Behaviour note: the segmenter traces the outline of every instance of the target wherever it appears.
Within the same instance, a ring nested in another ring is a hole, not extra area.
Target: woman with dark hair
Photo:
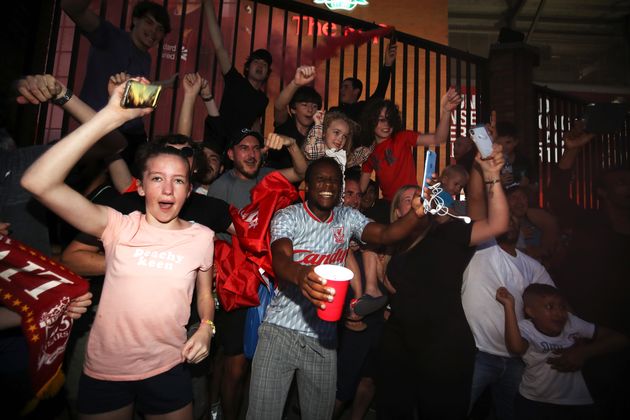
[[[211,292],[211,274],[214,233],[209,228],[179,218],[179,213],[191,191],[191,166],[182,151],[174,147],[150,143],[139,168],[143,176],[138,183],[138,193],[145,198],[145,211],[124,215],[109,207],[95,204],[65,184],[64,180],[73,165],[104,135],[131,119],[147,115],[152,109],[125,109],[120,106],[123,86],[118,86],[104,109],[52,147],[29,168],[22,179],[22,185],[47,207],[78,229],[101,239],[105,250],[106,270],[104,286],[99,306],[89,339],[85,364],[79,387],[79,411],[83,418],[133,418],[134,404],[138,410],[153,418],[192,418],[192,386],[190,377],[183,366],[185,362],[198,363],[208,355],[210,340],[214,332],[214,302]],[[185,327],[190,314],[190,306],[194,287],[197,293],[197,308],[202,321],[198,331],[187,340]]]

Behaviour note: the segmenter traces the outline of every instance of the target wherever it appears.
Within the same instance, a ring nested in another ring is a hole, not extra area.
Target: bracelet
[[[208,96],[210,97],[205,97],[204,99],[204,97],[200,95],[203,102],[208,102],[214,99],[213,95]]]
[[[489,185],[493,185],[497,183],[499,183],[502,181],[499,179],[493,179],[491,180],[484,180],[484,184]]]
[[[52,99],[51,102],[56,105],[61,106],[65,105],[71,98],[73,96],[73,92],[70,88],[66,88],[66,90],[63,96]]]
[[[216,329],[215,325],[213,321],[209,319],[202,319],[201,322],[202,323],[209,325],[211,329],[212,335],[213,337],[216,333]]]

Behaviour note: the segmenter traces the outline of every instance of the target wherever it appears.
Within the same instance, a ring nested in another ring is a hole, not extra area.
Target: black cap
[[[264,49],[258,49],[254,51],[253,51],[250,56],[249,55],[248,61],[250,61],[254,59],[261,59],[267,63],[270,67],[272,64],[272,56],[270,52],[268,50]]]
[[[247,128],[243,128],[232,135],[228,144],[226,150],[235,146],[239,144],[244,138],[251,136],[255,138],[259,141],[261,147],[265,146],[264,145],[264,139],[262,135],[258,132]]]

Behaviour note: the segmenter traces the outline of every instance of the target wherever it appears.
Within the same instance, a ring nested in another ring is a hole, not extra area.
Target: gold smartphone
[[[145,108],[149,107],[154,108],[157,106],[157,102],[162,89],[162,85],[144,84],[130,79],[126,84],[124,92],[121,101],[121,106],[124,108]]]

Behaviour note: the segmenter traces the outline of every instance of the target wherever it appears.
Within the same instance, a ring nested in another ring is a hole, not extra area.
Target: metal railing
[[[273,71],[266,88],[271,104],[298,64],[308,64],[309,53],[328,38],[346,36],[353,31],[369,31],[380,26],[302,3],[284,0],[215,0],[215,7],[226,48],[231,54],[233,64],[240,71],[249,53],[258,48],[269,48],[274,58]],[[457,86],[466,99],[461,109],[453,113],[452,138],[465,133],[478,119],[487,121],[488,108],[485,102],[487,88],[485,59],[398,31],[398,51],[387,96],[400,106],[404,124],[407,129],[425,132],[434,131],[439,117],[439,99],[449,86]],[[201,0],[163,1],[170,13],[172,30],[152,53],[152,76],[154,80],[168,79],[175,72],[184,73],[198,71],[211,82],[216,96],[219,100],[224,86],[206,26]],[[338,104],[340,83],[345,77],[354,76],[364,81],[364,97],[374,90],[384,55],[386,39],[376,38],[360,46],[349,46],[319,65],[315,87],[322,96],[325,108]],[[55,55],[53,74],[79,92],[84,77],[89,43],[74,28],[73,22],[62,13],[53,16],[57,36],[50,53]],[[179,87],[175,86],[164,93],[148,125],[150,136],[173,131],[182,96]],[[104,18],[124,28],[129,28],[134,1],[113,1],[95,0],[91,6]],[[44,142],[58,137],[69,130],[68,119],[49,109],[45,122]],[[193,131],[195,138],[201,138],[205,110],[202,104],[196,104]],[[451,163],[451,143],[433,149],[439,154],[439,168]],[[273,127],[273,107],[269,105],[264,123],[265,127]],[[418,173],[422,174],[424,159],[418,156]]]
[[[540,206],[548,206],[547,191],[552,180],[552,169],[556,166],[562,155],[564,146],[563,138],[565,133],[569,130],[574,120],[583,117],[585,102],[577,98],[539,86],[535,85],[538,114],[538,138],[540,190]],[[599,204],[597,194],[596,180],[599,174],[611,168],[620,168],[623,164],[627,166],[630,159],[630,147],[628,143],[628,132],[630,128],[630,118],[627,117],[623,129],[618,132],[604,135],[598,135],[587,145],[579,156],[574,168],[574,176],[570,191],[571,197],[579,206],[589,209],[598,208]]]

